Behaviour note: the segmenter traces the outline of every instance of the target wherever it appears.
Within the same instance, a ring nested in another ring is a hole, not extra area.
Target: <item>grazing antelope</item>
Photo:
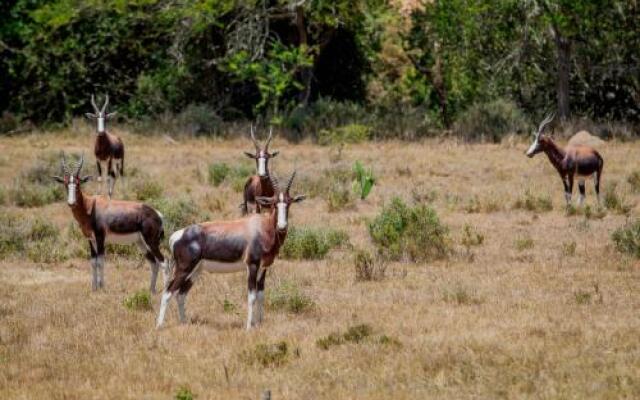
[[[108,195],[111,199],[116,178],[113,163],[120,177],[124,177],[124,146],[122,140],[117,136],[106,131],[106,120],[115,116],[117,112],[109,113],[105,113],[109,102],[109,96],[106,95],[105,102],[101,109],[96,106],[94,94],[91,97],[91,103],[94,109],[95,114],[91,113],[85,113],[86,117],[97,120],[97,134],[95,142],[94,151],[96,157],[96,161],[98,176],[97,181],[102,183],[102,176],[103,168],[105,168],[107,175]]]
[[[241,205],[242,214],[247,216],[249,209],[249,204],[252,204],[256,213],[261,213],[261,205],[256,200],[257,197],[271,197],[274,193],[274,189],[271,181],[269,177],[269,169],[268,167],[269,159],[277,156],[280,152],[269,153],[269,145],[272,139],[272,130],[270,129],[268,138],[263,148],[255,138],[253,124],[251,127],[251,138],[255,147],[255,154],[249,152],[245,152],[246,156],[256,160],[257,175],[250,176],[245,184],[243,195],[243,202]]]
[[[569,144],[565,149],[559,147],[549,136],[541,135],[546,126],[553,120],[555,115],[551,113],[540,124],[534,138],[533,142],[526,153],[527,156],[531,158],[538,153],[545,152],[551,162],[558,172],[563,182],[565,191],[565,198],[568,206],[571,205],[571,201],[574,179],[577,175],[580,194],[579,201],[579,205],[582,205],[585,197],[585,179],[593,174],[598,205],[600,202],[600,181],[604,164],[603,159],[599,153],[590,146]]]
[[[275,177],[271,177],[275,193],[272,197],[257,196],[256,201],[267,207],[271,206],[269,214],[253,214],[234,221],[210,222],[195,224],[180,230],[171,235],[169,245],[174,261],[173,275],[164,291],[157,320],[158,329],[163,323],[166,309],[172,296],[176,295],[179,311],[179,318],[182,323],[186,322],[185,309],[185,299],[197,275],[203,268],[215,273],[228,273],[246,270],[248,274],[248,305],[247,330],[262,322],[264,308],[264,287],[267,268],[272,265],[287,235],[288,211],[291,204],[302,201],[306,196],[300,195],[291,198],[290,189],[295,175],[294,171],[284,188],[280,187]],[[256,302],[257,308],[254,313]]]
[[[71,171],[67,168],[65,157],[63,152],[61,164],[61,170],[62,176],[52,176],[55,180],[63,184],[67,192],[67,202],[75,219],[78,223],[84,236],[89,240],[92,271],[92,287],[93,291],[104,287],[104,266],[105,242],[125,244],[136,243],[145,254],[145,258],[150,262],[151,270],[150,291],[154,294],[159,267],[162,265],[165,283],[168,275],[168,266],[160,250],[160,243],[164,236],[162,215],[154,209],[142,203],[126,201],[109,200],[102,196],[85,196],[81,189],[81,185],[91,179],[91,176],[79,177],[84,161],[84,154],[80,159],[75,170]]]

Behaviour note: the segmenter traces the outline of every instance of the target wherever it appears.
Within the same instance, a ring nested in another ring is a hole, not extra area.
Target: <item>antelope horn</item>
[[[291,187],[295,176],[296,175],[296,171],[294,170],[289,179],[287,183],[285,192],[288,193],[289,193]]]
[[[270,127],[269,134],[269,136],[266,142],[265,147],[265,151],[268,152],[269,145],[272,139],[272,127]]]
[[[66,160],[64,152],[62,152],[61,166],[62,170],[62,173],[64,176],[67,172]]]
[[[75,173],[76,176],[79,175],[80,172],[82,168],[84,161],[84,153],[82,153]]]
[[[548,124],[552,122],[555,117],[555,113],[554,112],[550,112],[540,124],[538,128],[538,133],[537,131],[536,137],[539,137],[542,132],[546,127]]]
[[[274,192],[280,191],[280,188],[278,180],[274,173],[270,173],[269,176],[271,182],[274,189]]]
[[[256,149],[256,152],[258,152],[260,151],[260,147],[255,137],[254,130],[254,126],[255,125],[251,124],[251,138],[253,142]]]
[[[92,93],[91,98],[91,103],[93,107],[96,114],[100,113],[99,112],[99,110],[95,102],[95,97]]]
[[[106,109],[109,102],[109,96],[110,95],[106,94],[105,102],[101,110],[101,112],[105,112]]]

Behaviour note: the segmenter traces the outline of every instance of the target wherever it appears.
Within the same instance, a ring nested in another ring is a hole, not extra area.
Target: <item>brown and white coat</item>
[[[96,290],[104,287],[104,260],[106,243],[137,244],[144,253],[151,267],[150,292],[155,293],[156,282],[159,268],[162,266],[166,282],[167,272],[167,265],[160,249],[160,245],[164,235],[162,215],[151,207],[139,202],[109,200],[102,196],[86,196],[81,189],[81,185],[90,179],[90,176],[79,177],[85,157],[82,156],[75,171],[68,171],[63,153],[62,164],[62,176],[54,176],[53,178],[64,185],[67,192],[67,202],[75,219],[78,223],[83,234],[88,239],[91,255],[92,277],[92,289]]]
[[[290,197],[289,192],[295,173],[293,173],[285,188],[281,189],[274,178],[275,195],[271,197],[259,197],[255,200],[265,206],[270,206],[270,213],[254,214],[232,221],[206,222],[192,225],[178,231],[171,235],[169,245],[173,255],[174,264],[172,276],[163,294],[157,321],[157,328],[163,324],[166,308],[172,296],[176,295],[179,311],[179,316],[182,323],[186,322],[185,307],[185,299],[198,273],[203,269],[216,273],[228,273],[246,270],[248,275],[248,303],[247,330],[262,322],[264,310],[264,292],[266,271],[273,263],[287,236],[288,212],[290,204],[304,200],[304,196]]]
[[[102,182],[103,168],[107,175],[108,195],[111,199],[116,178],[116,170],[120,177],[124,177],[124,145],[121,139],[117,136],[106,131],[106,120],[115,116],[117,112],[109,113],[105,112],[109,102],[109,96],[106,95],[105,102],[100,110],[95,103],[95,98],[92,94],[91,101],[95,113],[85,113],[88,118],[96,120],[96,128],[97,134],[94,146],[94,153],[96,157],[96,161],[98,176],[98,182]]]
[[[544,152],[558,172],[563,182],[567,205],[571,205],[571,200],[574,180],[577,176],[580,194],[579,201],[579,205],[582,205],[585,197],[585,178],[592,176],[594,178],[595,190],[598,203],[600,203],[600,184],[604,163],[602,156],[594,149],[591,146],[571,144],[564,149],[560,147],[548,136],[542,134],[546,126],[552,122],[554,115],[550,113],[542,122],[538,128],[533,141],[526,154],[530,158],[541,152]]]
[[[280,152],[269,153],[269,145],[272,139],[272,130],[269,131],[269,136],[264,146],[260,146],[254,135],[254,127],[251,125],[251,138],[255,148],[255,153],[245,152],[245,155],[250,158],[255,159],[257,174],[248,178],[245,184],[243,194],[243,202],[241,205],[242,215],[248,215],[250,205],[256,213],[261,213],[261,206],[255,199],[260,196],[267,197],[272,197],[274,194],[274,190],[269,173],[269,160],[277,156]]]

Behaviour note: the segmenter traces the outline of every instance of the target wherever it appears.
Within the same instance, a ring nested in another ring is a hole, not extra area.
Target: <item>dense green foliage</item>
[[[90,109],[89,95],[110,93],[113,107],[128,121],[170,121],[181,130],[197,134],[220,134],[220,122],[257,118],[284,126],[293,138],[321,132],[331,140],[341,140],[351,128],[360,138],[413,137],[427,134],[431,128],[448,127],[465,114],[459,126],[469,128],[468,119],[476,112],[483,116],[507,104],[514,104],[532,120],[555,105],[564,117],[570,112],[595,118],[619,119],[637,122],[640,118],[640,81],[639,77],[640,7],[636,2],[613,0],[603,2],[558,0],[474,0],[424,1],[408,11],[397,3],[381,0],[310,0],[299,2],[287,0],[202,0],[177,2],[169,0],[8,0],[0,5],[0,131],[10,131],[27,119],[37,123],[66,123]],[[509,107],[506,129],[521,128],[519,110]],[[495,107],[464,114],[468,107],[502,99]],[[497,138],[483,132],[479,137]]]

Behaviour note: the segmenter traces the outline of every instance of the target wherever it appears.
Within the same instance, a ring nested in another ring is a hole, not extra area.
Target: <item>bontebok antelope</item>
[[[600,154],[590,146],[582,145],[569,145],[564,149],[560,147],[553,141],[551,137],[542,134],[545,128],[554,118],[554,114],[550,114],[541,122],[535,135],[534,140],[526,154],[530,158],[541,152],[545,152],[551,162],[558,172],[563,182],[565,191],[565,197],[567,205],[571,205],[571,201],[574,179],[577,176],[580,194],[579,203],[581,206],[585,197],[585,178],[593,175],[598,203],[600,203],[600,183],[604,162]]]
[[[109,102],[109,96],[106,95],[105,102],[100,110],[97,106],[94,95],[91,95],[91,102],[95,113],[85,113],[88,118],[97,120],[97,134],[95,142],[94,151],[96,158],[98,177],[98,182],[102,182],[103,169],[107,172],[108,195],[111,198],[116,178],[116,170],[120,177],[124,176],[124,146],[122,140],[117,136],[106,131],[106,120],[116,115],[116,112],[110,113],[105,113]]]
[[[109,200],[102,196],[85,196],[81,189],[81,185],[91,179],[91,176],[80,176],[85,156],[81,156],[76,168],[72,170],[68,169],[65,158],[63,153],[61,164],[61,176],[52,177],[64,185],[67,192],[67,202],[84,235],[89,241],[92,271],[92,289],[96,290],[104,287],[104,265],[105,243],[116,243],[125,244],[136,243],[144,253],[151,266],[150,290],[154,294],[159,267],[162,266],[166,282],[168,269],[166,262],[160,250],[160,243],[164,236],[162,216],[158,211],[144,204],[136,202]]]
[[[274,189],[271,181],[269,177],[269,171],[268,164],[270,159],[275,157],[280,153],[277,151],[269,154],[269,145],[272,139],[272,130],[270,129],[268,138],[263,148],[255,138],[253,124],[251,127],[251,138],[255,147],[255,153],[245,152],[246,156],[256,160],[257,175],[250,176],[245,184],[243,195],[243,202],[241,206],[243,216],[249,212],[249,205],[251,204],[257,213],[261,213],[261,205],[255,199],[260,196],[267,197],[271,197],[274,193]]]
[[[271,197],[257,197],[256,201],[266,207],[271,206],[269,213],[251,215],[234,221],[222,222],[206,222],[192,225],[178,231],[171,235],[169,245],[173,255],[174,263],[173,274],[163,294],[157,321],[157,328],[162,325],[168,303],[175,294],[178,305],[180,321],[185,323],[185,299],[197,274],[203,269],[217,273],[236,272],[246,270],[248,274],[248,305],[247,330],[262,322],[264,307],[264,288],[267,268],[272,265],[287,235],[289,205],[304,199],[302,195],[290,197],[290,189],[295,175],[295,171],[282,189],[276,179],[272,177],[275,194]]]

